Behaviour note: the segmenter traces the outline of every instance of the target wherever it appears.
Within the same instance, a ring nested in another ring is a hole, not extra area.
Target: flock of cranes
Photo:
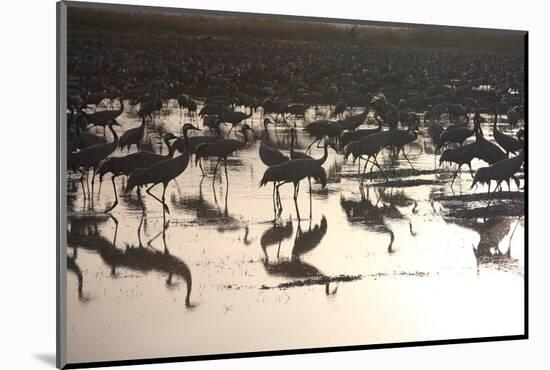
[[[68,134],[67,163],[69,170],[78,173],[85,199],[93,197],[95,177],[110,174],[115,197],[114,203],[105,211],[111,211],[119,204],[115,181],[119,176],[127,176],[126,193],[136,188],[141,201],[141,189],[161,204],[165,214],[170,212],[166,199],[166,190],[171,181],[184,174],[193,155],[204,176],[203,162],[209,160],[214,164],[213,178],[223,161],[225,180],[229,180],[227,159],[254,141],[253,117],[258,116],[263,120],[259,156],[266,167],[259,186],[272,185],[274,220],[279,219],[283,210],[279,189],[290,183],[294,188],[293,198],[297,217],[301,218],[298,203],[300,184],[307,179],[310,198],[310,219],[312,215],[311,180],[326,186],[327,174],[323,166],[331,150],[358,164],[358,179],[362,187],[375,168],[389,182],[388,170],[380,160],[382,153],[387,153],[392,164],[402,156],[416,175],[417,171],[407,153],[406,147],[425,134],[430,137],[435,149],[434,161],[457,164],[451,182],[451,188],[463,165],[468,166],[473,178],[472,185],[496,183],[490,196],[506,182],[510,188],[510,179],[519,184],[518,174],[525,160],[523,130],[519,130],[516,137],[499,130],[498,123],[505,117],[513,130],[524,121],[524,84],[522,59],[516,56],[458,55],[453,52],[411,51],[308,44],[300,48],[274,42],[272,47],[250,41],[239,53],[253,57],[254,63],[241,56],[232,63],[225,62],[227,55],[235,55],[231,41],[203,40],[197,49],[197,40],[184,40],[176,49],[150,44],[160,55],[152,64],[134,43],[121,44],[116,48],[108,42],[73,48],[69,57]],[[152,123],[170,101],[175,101],[184,120],[181,136],[165,132],[161,139],[168,149],[167,155],[155,154],[145,139]],[[269,145],[270,124],[276,129],[282,124],[290,135],[290,147],[283,151]],[[131,110],[138,114],[141,124],[119,135],[115,129],[122,114]],[[296,151],[296,131],[302,129],[313,138],[305,152]],[[494,143],[486,139],[481,124],[492,118]],[[471,164],[475,158],[488,164],[473,174]],[[97,105],[102,101],[118,104],[118,108],[98,110]],[[314,145],[324,150],[321,157],[315,158],[308,154]],[[163,187],[160,197],[150,192],[160,183]],[[103,136],[91,132],[92,127],[103,127]],[[107,139],[107,128],[113,139]],[[198,136],[190,133],[202,130]],[[224,136],[226,125],[231,126]]]
[[[126,130],[120,137],[114,127],[119,125],[117,118],[123,113],[119,110],[106,110],[93,113],[110,113],[100,115],[109,122],[95,120],[92,126],[108,127],[113,139],[109,141],[86,130],[91,125],[87,120],[89,116],[83,109],[76,112],[73,108],[68,114],[69,125],[74,127],[69,142],[68,164],[70,169],[80,174],[80,180],[85,200],[93,196],[95,178],[97,174],[101,183],[105,175],[110,174],[115,198],[114,202],[105,212],[111,212],[119,203],[115,180],[120,176],[127,176],[126,193],[136,188],[141,202],[141,189],[145,186],[147,194],[162,204],[163,212],[170,213],[165,197],[168,184],[186,171],[193,153],[204,177],[203,161],[210,160],[214,163],[213,181],[216,177],[219,166],[223,160],[226,183],[228,179],[227,159],[249,144],[254,131],[246,121],[251,117],[245,114],[238,123],[230,122],[231,128],[225,137],[221,133],[221,116],[216,129],[209,134],[189,135],[191,131],[210,130],[203,119],[202,129],[190,123],[183,124],[181,137],[169,132],[162,135],[162,141],[168,149],[168,153],[164,155],[143,149],[149,118],[143,115],[139,126]],[[368,109],[357,115],[350,114],[343,120],[335,121],[320,119],[309,123],[304,129],[314,137],[307,151],[317,142],[323,142],[323,155],[318,159],[295,149],[297,132],[295,127],[289,127],[290,143],[287,154],[268,144],[269,125],[276,125],[270,118],[264,117],[258,156],[266,168],[259,185],[264,186],[272,182],[274,220],[279,219],[283,210],[279,189],[286,184],[292,184],[294,188],[293,197],[297,218],[301,218],[298,203],[300,183],[307,179],[309,187],[310,219],[312,215],[312,179],[324,189],[327,181],[327,174],[323,165],[327,160],[330,149],[342,153],[344,160],[359,161],[358,171],[360,186],[364,186],[369,163],[371,175],[375,167],[388,182],[389,177],[377,158],[386,148],[392,162],[402,155],[415,174],[416,170],[407,155],[405,147],[418,139],[419,123],[417,116],[407,119],[406,128],[384,129],[384,121],[375,116],[378,125],[374,128],[359,128],[368,120]],[[490,196],[506,182],[510,188],[510,180],[514,180],[519,189],[519,180],[516,175],[520,172],[524,159],[523,141],[499,131],[495,120],[493,124],[493,134],[496,144],[486,139],[480,124],[485,119],[478,115],[474,119],[474,129],[468,127],[468,123],[449,124],[445,128],[441,122],[428,121],[427,133],[432,139],[436,153],[441,152],[438,163],[449,162],[457,165],[450,184],[451,188],[463,165],[468,165],[473,179],[472,187],[479,183],[489,185],[488,189]],[[473,174],[471,164],[476,158],[489,164]],[[150,191],[159,184],[163,185],[162,195],[158,197]],[[233,127],[237,127],[241,137],[229,138]],[[491,181],[496,182],[496,187],[490,192]],[[91,170],[91,191],[88,183],[88,177]],[[475,140],[464,143],[474,135]],[[340,130],[334,130],[330,126],[338,126]],[[122,155],[113,155],[119,149]],[[132,146],[137,149],[130,154]]]

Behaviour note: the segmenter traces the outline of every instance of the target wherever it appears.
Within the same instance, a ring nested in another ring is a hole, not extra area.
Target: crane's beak
[[[113,120],[112,123],[112,125],[117,125],[115,126],[123,127],[116,121],[118,120]]]

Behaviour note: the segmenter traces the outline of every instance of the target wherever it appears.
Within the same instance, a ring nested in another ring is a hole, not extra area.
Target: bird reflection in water
[[[214,223],[218,225],[218,231],[226,231],[229,226],[235,226],[239,224],[239,220],[229,214],[227,199],[228,195],[228,189],[226,186],[225,197],[225,204],[223,210],[216,201],[215,192],[214,195],[215,205],[208,202],[204,196],[202,185],[205,178],[201,178],[199,185],[199,191],[198,195],[184,195],[180,188],[179,184],[176,182],[177,195],[173,193],[170,198],[171,202],[176,208],[191,212],[193,217],[199,224]]]
[[[504,265],[510,265],[513,261],[511,254],[511,242],[517,227],[521,220],[519,217],[515,223],[513,218],[499,218],[489,219],[484,222],[478,220],[454,218],[446,218],[446,222],[452,223],[471,230],[477,233],[480,238],[477,246],[473,247],[473,252],[476,259],[476,263],[479,271],[480,265],[490,263]],[[501,248],[500,245],[505,238],[510,233],[508,245]]]
[[[367,187],[367,196],[363,190],[363,187],[360,187],[361,191],[361,200],[355,200],[347,199],[341,194],[340,204],[346,215],[346,217],[349,223],[355,226],[361,225],[378,233],[384,233],[390,235],[390,241],[387,248],[388,253],[393,253],[393,249],[392,249],[395,237],[393,230],[386,223],[385,219],[390,213],[394,213],[395,210],[382,204],[380,207],[381,197],[380,195],[374,204],[371,201],[369,197],[370,188]]]
[[[77,256],[77,249],[75,248],[72,256],[67,255],[67,270],[72,272],[76,275],[78,283],[78,287],[77,289],[78,293],[78,297],[81,302],[85,303],[89,301],[89,298],[83,292],[83,274],[76,260]]]
[[[326,234],[328,225],[325,215],[318,224],[312,227],[311,221],[309,221],[309,227],[307,231],[302,230],[301,222],[298,223],[290,259],[280,257],[280,249],[282,241],[290,238],[293,231],[293,227],[290,221],[283,225],[275,225],[265,231],[261,238],[261,244],[264,255],[263,263],[265,270],[269,275],[293,279],[301,279],[309,281],[320,281],[325,283],[325,292],[328,296],[337,293],[337,287],[331,291],[329,285],[330,277],[321,272],[318,268],[308,263],[302,261],[302,256],[316,248],[320,243]],[[278,245],[277,253],[275,262],[270,261],[267,251],[267,247],[271,245]]]
[[[190,300],[192,288],[192,277],[190,269],[184,261],[170,253],[166,243],[166,233],[169,223],[165,223],[162,231],[149,242],[147,248],[141,244],[140,229],[143,222],[143,216],[138,229],[138,237],[139,243],[137,247],[126,242],[124,250],[116,247],[117,242],[118,222],[113,215],[109,216],[115,223],[113,240],[109,241],[98,232],[98,224],[106,221],[109,217],[69,217],[71,227],[68,236],[69,245],[73,247],[75,251],[80,247],[97,252],[101,259],[110,269],[112,278],[118,278],[117,269],[123,268],[146,273],[154,271],[167,274],[166,286],[170,288],[175,287],[174,277],[180,277],[186,283],[185,307],[192,308]],[[80,271],[74,265],[75,254],[73,254],[73,261],[68,268],[76,274],[79,281],[79,293],[81,290],[83,277],[76,271]],[[164,250],[160,251],[152,247],[152,241],[159,237],[161,234]]]

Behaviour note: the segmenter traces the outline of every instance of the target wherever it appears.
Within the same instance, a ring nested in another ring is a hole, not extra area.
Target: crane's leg
[[[84,185],[84,178],[85,172],[83,171],[79,180],[81,184],[82,187],[84,200],[86,200],[86,191]]]
[[[105,211],[105,213],[109,213],[112,210],[118,205],[118,199],[117,192],[115,184],[115,177],[117,177],[113,175],[111,178],[112,182],[115,199],[114,203]]]
[[[403,146],[401,149],[401,150],[404,156],[414,172],[416,173],[417,172],[415,168],[413,166],[406,154]]]
[[[205,175],[202,165],[202,160],[199,159],[199,167],[201,171],[202,177],[206,176]]]
[[[494,191],[489,193],[489,200],[487,205],[485,209],[485,215],[484,219],[486,219],[488,209],[491,203],[494,193],[496,192],[500,185],[502,181],[498,181],[496,186],[494,190],[492,190]]]
[[[279,187],[285,183],[286,182],[281,182],[283,183],[278,184],[276,188],[277,197],[278,207],[277,219],[280,218],[281,215],[283,210],[281,198],[280,194]]]
[[[98,194],[97,193],[98,199],[99,199],[102,186],[102,182],[100,179],[99,183]]]
[[[455,172],[454,173],[451,184],[451,189],[457,176],[461,168],[462,164],[460,164],[457,168]]]
[[[145,208],[142,198],[141,193],[141,187],[138,187],[137,190],[137,196],[142,209],[142,216],[144,216],[146,211]]]
[[[226,184],[229,185],[228,180],[227,162],[227,158],[224,158],[224,167],[226,180]]]
[[[232,125],[226,137],[230,137],[229,136],[232,131],[234,127],[233,125]]]
[[[170,214],[169,209],[165,202],[165,194],[166,188],[168,184],[166,183],[164,183],[163,186],[162,198],[163,208],[163,220],[165,217],[164,211],[169,214]],[[164,226],[164,223],[163,224]]]
[[[472,178],[473,180],[474,176],[473,171],[470,163],[468,163],[469,171]]]
[[[360,185],[363,186],[364,180],[366,174],[366,170],[369,162],[368,158],[365,162],[364,167],[362,173]]]
[[[165,205],[164,201],[160,199],[149,191],[159,183],[151,185],[148,189],[147,187],[146,192],[156,200],[162,204],[164,210],[167,210],[167,206]],[[164,194],[164,191],[163,192]]]
[[[93,200],[94,191],[94,187],[96,171],[96,167],[93,167],[92,170],[91,191],[91,195],[90,199]]]
[[[89,167],[86,171],[86,186],[87,194],[87,198],[89,201],[91,197],[90,196],[90,189],[88,180],[89,174]]]
[[[274,181],[273,184],[272,199],[274,214],[275,218],[274,219],[275,221],[277,212],[276,209],[276,184]]]
[[[299,190],[299,182],[294,182],[294,199],[296,211],[297,213],[297,217],[299,221],[301,219],[300,215],[297,201]]]
[[[310,211],[309,215],[310,221],[312,218],[312,195],[311,182],[311,178],[309,177],[308,176],[309,190]]]
[[[219,157],[213,172],[214,172],[213,175],[213,184],[216,176],[217,170],[217,169],[221,159],[221,157]]]
[[[389,179],[386,174],[385,172],[378,163],[376,157],[374,157],[374,165],[376,165],[376,166],[381,172],[384,176],[387,182],[388,180],[389,182]]]

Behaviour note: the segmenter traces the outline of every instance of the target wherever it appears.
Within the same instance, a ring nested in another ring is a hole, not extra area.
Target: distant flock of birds
[[[272,184],[274,218],[279,219],[283,209],[278,189],[285,184],[293,184],[296,215],[300,218],[297,200],[301,181],[307,179],[310,190],[310,218],[311,214],[311,179],[325,187],[328,175],[323,167],[330,149],[341,152],[346,160],[359,161],[360,184],[364,185],[369,163],[371,173],[375,167],[388,181],[388,176],[379,161],[379,154],[387,149],[393,162],[401,155],[416,172],[405,151],[407,145],[417,140],[419,131],[424,124],[437,152],[443,150],[438,161],[457,164],[450,186],[465,164],[472,174],[471,163],[476,157],[489,165],[475,172],[472,185],[488,184],[489,202],[503,182],[520,184],[517,175],[524,163],[524,128],[517,130],[515,137],[499,130],[497,124],[504,115],[513,130],[521,123],[525,126],[523,58],[516,56],[494,56],[445,51],[382,49],[338,45],[269,43],[251,41],[245,44],[211,39],[164,40],[147,44],[147,51],[136,40],[71,40],[68,62],[69,78],[67,105],[68,109],[67,164],[69,170],[79,174],[85,199],[92,199],[96,174],[102,182],[105,175],[110,174],[116,201],[105,211],[109,212],[119,204],[115,181],[118,176],[127,176],[126,191],[146,189],[147,193],[162,204],[164,213],[170,213],[164,197],[168,184],[186,170],[192,154],[204,175],[203,162],[210,159],[214,164],[214,179],[222,160],[227,181],[227,158],[249,144],[252,129],[248,122],[259,111],[264,122],[259,153],[261,160],[267,167],[259,185]],[[202,128],[187,122],[182,127],[182,136],[165,133],[161,139],[169,149],[166,155],[153,153],[151,144],[144,140],[148,127],[169,100],[177,102],[181,116],[201,118]],[[287,155],[268,144],[269,126],[285,125],[290,131],[290,147]],[[126,103],[136,108],[142,124],[126,131],[119,137],[113,126],[121,126],[117,120],[126,109]],[[313,138],[305,153],[296,150],[297,118],[304,121],[303,129]],[[485,138],[481,125],[487,116],[494,116],[492,133],[496,144]],[[315,144],[324,151],[320,158],[313,158],[308,153]],[[118,108],[95,110],[101,102],[117,102]],[[159,198],[150,191],[160,183],[164,187]],[[319,116],[319,106],[329,106],[329,115]],[[91,127],[103,127],[103,136],[90,132]],[[226,137],[222,134],[222,125],[231,125]],[[364,122],[376,122],[376,127],[363,128]],[[310,110],[315,112],[315,120],[306,119]],[[117,149],[129,153],[123,156],[113,155]],[[112,133],[112,142],[106,139],[107,129]],[[202,130],[209,130],[195,136],[189,132]],[[443,116],[453,123],[443,126]],[[88,178],[91,169],[91,191]]]

